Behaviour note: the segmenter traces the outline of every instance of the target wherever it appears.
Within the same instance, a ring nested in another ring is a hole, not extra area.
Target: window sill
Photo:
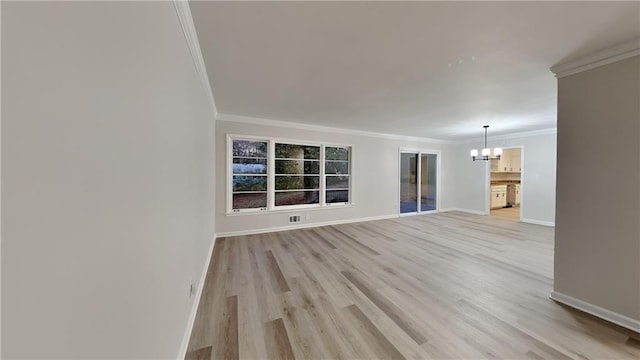
[[[237,212],[226,212],[225,215],[228,216],[259,215],[262,215],[278,213],[284,213],[301,212],[334,209],[352,208],[355,205],[352,203],[343,203],[339,204],[320,206],[310,206],[290,207],[281,209],[265,210],[253,210]]]

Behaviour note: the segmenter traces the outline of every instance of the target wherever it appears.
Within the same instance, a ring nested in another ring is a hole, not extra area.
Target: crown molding
[[[640,55],[640,38],[632,41],[621,44],[614,47],[610,48],[570,61],[552,66],[550,69],[556,76],[556,78],[561,78],[572,75],[598,67],[622,60],[635,56]]]
[[[218,113],[215,120],[250,124],[272,126],[324,132],[363,136],[395,140],[423,142],[438,144],[448,144],[452,141],[438,139],[390,134],[351,129],[316,125],[293,122],[268,119],[219,113]]]
[[[521,132],[513,133],[498,135],[491,135],[490,138],[491,141],[498,140],[507,140],[519,138],[535,136],[551,134],[557,134],[557,128],[549,128],[545,129],[536,130]],[[478,142],[478,138],[466,138],[468,139],[457,140],[450,142],[457,144],[466,144]]]
[[[191,11],[187,0],[171,0],[175,10],[190,53],[198,76],[206,91],[208,100],[215,116],[218,112],[216,106],[215,101],[203,57],[200,46]]]
[[[557,134],[557,128],[549,128],[545,129],[534,130],[522,132],[512,133],[492,136],[491,138],[497,140],[507,140],[517,138],[534,136],[552,134]]]

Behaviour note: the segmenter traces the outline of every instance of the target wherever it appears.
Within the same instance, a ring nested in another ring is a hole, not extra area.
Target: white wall
[[[468,144],[454,144],[450,145],[453,168],[452,187],[455,189],[452,208],[458,209],[471,212],[485,214],[485,198],[488,184],[485,182],[487,162],[483,161],[472,162],[469,152],[473,148],[478,148],[478,143],[472,143]]]
[[[325,222],[342,221],[375,217],[394,216],[398,215],[399,159],[399,147],[406,147],[424,149],[442,150],[441,180],[441,207],[449,207],[452,197],[450,184],[451,179],[447,172],[451,169],[448,162],[449,154],[445,151],[449,145],[388,139],[376,137],[307,130],[287,127],[253,124],[218,120],[216,124],[216,153],[217,175],[216,188],[219,200],[216,206],[216,229],[218,234],[227,235],[231,233],[248,232],[264,229],[272,229],[288,226],[288,215],[293,214],[302,214],[303,226]],[[352,193],[353,206],[336,208],[336,207],[314,210],[294,210],[285,212],[235,215],[226,215],[226,166],[227,162],[226,145],[226,134],[260,136],[313,141],[349,144],[353,146]],[[308,221],[306,215],[311,216]]]
[[[554,297],[566,301],[566,295],[579,301],[568,301],[574,306],[597,307],[596,314],[629,326],[634,323],[636,330],[640,330],[640,109],[640,55],[559,79],[558,134],[558,185],[555,257]]]
[[[489,146],[494,147],[501,147],[505,148],[522,146],[524,163],[522,175],[522,203],[521,208],[523,221],[552,225],[555,221],[556,158],[556,133],[544,133],[535,135],[520,135],[489,137]],[[487,173],[488,162],[482,161],[472,162],[469,153],[470,149],[483,147],[483,140],[474,142],[452,145],[453,177],[455,192],[455,208],[481,213],[486,213],[486,197],[489,187]]]
[[[176,358],[194,299],[188,292],[191,279],[199,279],[214,232],[213,111],[208,103],[204,88],[199,80],[171,2],[29,2],[15,3],[2,1],[2,358]]]

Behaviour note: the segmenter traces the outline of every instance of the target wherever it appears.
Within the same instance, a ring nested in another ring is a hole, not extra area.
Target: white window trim
[[[226,215],[229,216],[298,211],[303,210],[314,210],[345,207],[354,207],[353,198],[353,158],[354,146],[350,144],[311,141],[272,137],[247,135],[226,134],[227,163],[226,170]],[[275,206],[275,143],[280,143],[296,145],[320,146],[320,190],[320,200],[318,204],[305,204],[295,205]],[[260,141],[267,142],[267,208],[242,209],[233,209],[233,188],[232,184],[233,172],[233,140],[239,140]],[[348,189],[349,198],[349,202],[331,203],[326,203],[325,147],[342,147],[349,148],[349,159],[348,163],[349,169],[349,185]]]

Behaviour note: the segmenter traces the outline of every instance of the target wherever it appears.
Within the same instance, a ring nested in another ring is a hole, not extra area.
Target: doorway
[[[439,171],[439,152],[433,151],[405,150],[400,150],[400,165],[399,211],[400,215],[412,215],[437,211],[439,207],[439,191],[438,187]]]
[[[515,221],[521,221],[522,187],[523,151],[523,147],[503,148],[503,154],[499,160],[491,160],[490,164],[489,199],[489,216]]]

